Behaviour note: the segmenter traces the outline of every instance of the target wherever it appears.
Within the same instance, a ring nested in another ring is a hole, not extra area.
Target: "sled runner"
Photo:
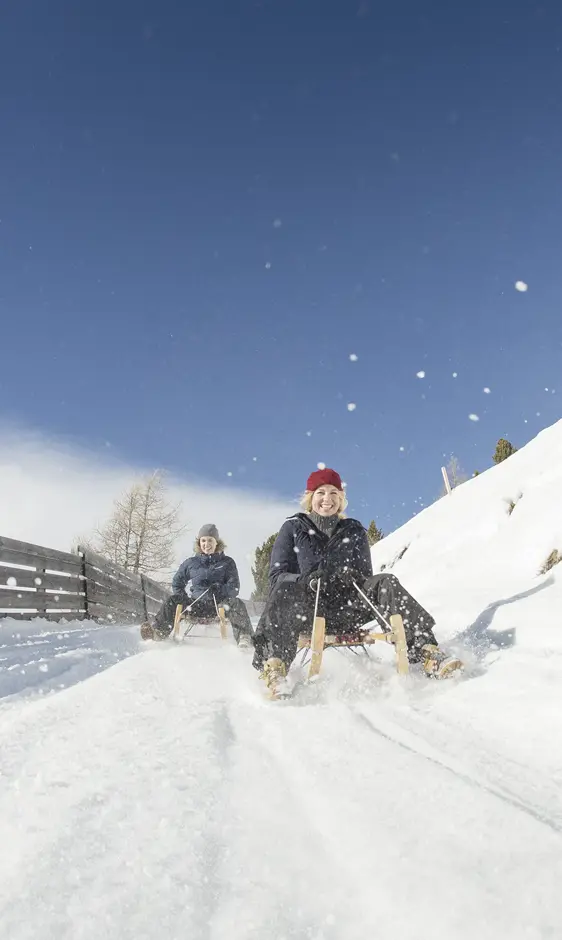
[[[212,616],[198,616],[196,612],[191,610],[189,606],[184,608],[182,604],[177,605],[171,637],[173,640],[178,641],[183,639],[189,635],[197,636],[197,634],[191,634],[193,627],[198,624],[203,625],[218,623],[222,640],[226,640],[228,635],[227,626],[227,620],[224,607],[219,607],[215,602],[216,610],[216,615]],[[181,628],[182,621],[187,625],[182,635]]]
[[[397,670],[399,675],[406,675],[409,671],[409,665],[404,627],[402,618],[399,614],[395,614],[390,617],[390,630],[382,632],[373,632],[368,630],[347,635],[338,635],[326,633],[326,621],[324,617],[315,616],[311,634],[301,634],[299,638],[298,650],[309,649],[311,654],[308,672],[308,680],[318,675],[321,668],[324,650],[329,647],[358,647],[363,648],[378,642],[384,642],[394,644]]]
[[[326,618],[318,614],[320,591],[320,582],[317,586],[312,629],[311,634],[300,633],[296,649],[310,653],[307,681],[314,679],[320,673],[324,650],[329,647],[344,648],[358,647],[365,650],[367,646],[380,642],[393,643],[395,650],[397,671],[399,675],[407,675],[409,671],[409,663],[403,619],[400,614],[392,614],[388,622],[354,581],[353,583],[358,591],[371,607],[384,628],[382,632],[373,632],[369,626],[355,628],[352,632],[345,634],[330,634],[326,632]],[[268,691],[268,697],[272,700],[283,700],[291,697],[293,691],[287,679],[287,666],[281,659],[273,657],[265,662],[262,676]]]
[[[318,615],[318,609],[320,593],[320,582],[317,586],[313,621],[313,627],[311,635],[301,634],[299,638],[298,649],[310,649],[311,656],[308,673],[309,681],[320,673],[324,649],[328,647],[365,647],[379,641],[392,643],[395,648],[397,670],[399,675],[406,675],[409,671],[409,664],[403,619],[400,614],[392,614],[388,623],[354,580],[353,584],[357,591],[372,609],[385,628],[382,632],[374,632],[367,628],[363,630],[359,628],[351,634],[336,635],[326,634],[326,618]]]

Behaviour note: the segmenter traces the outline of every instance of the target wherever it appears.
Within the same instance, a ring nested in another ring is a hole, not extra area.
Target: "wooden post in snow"
[[[442,474],[445,485],[448,495],[451,495],[452,491],[448,476],[446,467],[443,466],[441,469]]]

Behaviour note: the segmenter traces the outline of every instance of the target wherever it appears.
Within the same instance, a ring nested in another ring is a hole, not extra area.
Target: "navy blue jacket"
[[[280,530],[272,550],[269,574],[270,589],[282,581],[303,579],[313,571],[319,569],[334,572],[346,567],[359,571],[365,578],[373,574],[370,549],[365,528],[357,519],[341,519],[330,537],[316,528],[310,516],[305,513],[299,513],[286,520]]]
[[[183,592],[190,581],[189,594],[193,597],[198,597],[210,588],[206,597],[210,598],[213,593],[217,602],[237,598],[239,591],[240,585],[237,567],[234,559],[221,552],[210,554],[197,554],[183,562],[180,566],[173,579],[172,586],[173,593]]]

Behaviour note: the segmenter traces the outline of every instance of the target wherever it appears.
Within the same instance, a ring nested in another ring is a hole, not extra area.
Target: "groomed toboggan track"
[[[559,900],[561,804],[547,787],[538,795],[508,760],[487,752],[484,744],[461,751],[457,731],[431,718],[431,697],[443,695],[409,679],[405,689],[389,668],[372,665],[374,682],[351,655],[326,657],[326,670],[313,689],[279,707],[266,702],[247,655],[229,644],[202,641],[182,644],[145,644],[141,653],[47,699],[31,700],[0,712],[1,769],[0,812],[2,843],[11,847],[0,863],[0,923],[10,940],[81,938],[158,939],[162,936],[237,940],[268,937],[362,940],[368,933],[385,938],[518,938],[555,936],[562,924]]]

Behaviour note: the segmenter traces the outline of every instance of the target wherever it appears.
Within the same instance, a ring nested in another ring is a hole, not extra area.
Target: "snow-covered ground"
[[[87,622],[77,623],[55,623],[42,619],[25,622],[13,619],[0,619],[0,711],[5,703],[16,699],[52,694],[84,680],[121,660],[138,652],[138,627],[106,627]]]
[[[374,566],[390,565],[407,544],[407,552],[391,568],[436,616],[439,640],[463,651],[468,667],[462,680],[435,684],[415,674],[402,681],[394,674],[386,646],[366,659],[331,649],[317,686],[301,689],[289,703],[266,703],[247,654],[211,636],[180,645],[141,644],[134,629],[0,623],[0,935],[10,940],[312,940],[556,940],[562,936],[562,634],[562,564],[543,576],[536,573],[548,554],[562,544],[562,427],[559,423],[499,467],[461,487],[374,548]],[[510,516],[505,499],[517,503]]]

